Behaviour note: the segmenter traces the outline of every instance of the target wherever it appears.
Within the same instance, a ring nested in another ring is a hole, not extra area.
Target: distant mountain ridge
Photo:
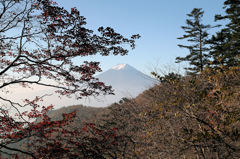
[[[134,98],[145,90],[150,88],[154,86],[157,82],[156,80],[139,71],[133,67],[128,64],[119,64],[114,66],[110,69],[96,76],[99,80],[103,82],[107,85],[111,85],[114,90],[115,95],[107,95],[101,98],[100,96],[100,101],[93,101],[89,103],[92,106],[106,106],[115,102],[117,102],[123,98],[123,97]]]
[[[107,85],[111,85],[114,90],[115,95],[110,95],[93,97],[89,97],[78,100],[75,99],[74,95],[69,98],[66,97],[58,98],[58,95],[54,93],[55,90],[51,88],[42,87],[34,89],[25,89],[23,94],[20,90],[19,92],[14,91],[15,88],[12,89],[11,97],[20,102],[22,102],[22,99],[28,98],[33,99],[37,96],[41,96],[44,94],[53,94],[53,95],[45,97],[43,101],[39,103],[43,105],[48,105],[53,104],[55,108],[67,107],[73,105],[81,105],[97,107],[104,107],[108,106],[113,103],[118,102],[124,97],[130,98],[134,98],[145,90],[153,86],[157,81],[150,77],[139,71],[133,67],[127,64],[120,64],[115,66],[110,69],[96,76],[99,80],[103,82]]]
[[[105,84],[110,85],[117,91],[126,92],[130,93],[131,95],[135,97],[136,96],[140,93],[146,89],[153,86],[156,82],[156,80],[139,71],[133,67],[127,64],[121,64],[114,66],[110,69],[95,77],[99,78],[99,80],[104,82]]]

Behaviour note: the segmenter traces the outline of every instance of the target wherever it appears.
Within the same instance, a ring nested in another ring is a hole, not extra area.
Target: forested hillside
[[[76,149],[71,149],[71,153],[67,154],[65,158],[70,154],[78,154],[80,150],[87,153],[85,157],[93,158],[97,155],[102,158],[238,158],[240,154],[239,143],[240,145],[240,124],[239,120],[240,112],[240,68],[234,67],[226,70],[214,71],[211,69],[207,69],[199,75],[176,78],[169,79],[144,92],[135,99],[125,99],[106,108],[94,108],[79,106],[69,107],[54,111],[50,113],[50,117],[56,118],[56,114],[61,114],[62,111],[69,112],[77,109],[77,115],[71,124],[67,126],[70,129],[80,132],[76,138],[69,136],[58,142],[64,142],[66,147],[72,146],[69,141],[77,139],[77,143],[83,145]]]

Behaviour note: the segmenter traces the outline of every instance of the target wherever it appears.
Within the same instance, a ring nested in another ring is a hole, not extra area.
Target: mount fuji
[[[115,66],[103,73],[95,77],[99,78],[99,80],[103,82],[107,85],[111,85],[115,91],[115,93],[122,93],[123,97],[125,95],[129,95],[134,97],[141,93],[143,91],[153,86],[156,82],[154,79],[144,74],[133,67],[127,64],[120,64]]]
[[[106,106],[115,102],[117,102],[123,98],[123,97],[134,98],[145,90],[150,88],[154,86],[157,82],[156,80],[139,71],[133,67],[127,64],[117,64],[119,65],[114,66],[110,69],[106,71],[101,74],[96,76],[99,80],[103,82],[107,85],[111,85],[114,91],[115,95],[111,95],[101,96],[97,99],[101,99],[99,100],[94,100],[88,104],[92,106]]]

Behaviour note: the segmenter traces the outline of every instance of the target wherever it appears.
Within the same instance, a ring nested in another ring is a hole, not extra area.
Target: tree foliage
[[[73,62],[74,59],[97,54],[104,56],[112,55],[126,55],[129,50],[121,46],[126,43],[131,49],[135,48],[135,39],[139,38],[139,35],[134,35],[130,38],[126,38],[109,27],[99,27],[97,34],[92,30],[86,28],[86,20],[75,7],[69,11],[60,6],[55,2],[51,0],[22,0],[18,1],[12,0],[2,0],[0,4],[0,89],[3,94],[7,95],[9,87],[17,85],[24,88],[34,86],[40,86],[54,88],[59,96],[69,96],[74,94],[78,100],[84,96],[114,93],[111,87],[106,85],[94,77],[95,73],[101,71],[98,62],[86,61],[80,65]],[[46,95],[32,99],[22,99],[25,101],[21,103],[0,95],[1,104],[0,111],[0,120],[1,124],[0,131],[0,150],[4,153],[8,153],[6,150],[14,151],[23,153],[33,158],[40,158],[41,155],[51,157],[49,153],[48,146],[62,154],[68,152],[66,148],[61,144],[62,151],[56,150],[60,144],[56,143],[61,139],[58,138],[52,142],[47,140],[49,136],[60,133],[59,138],[66,132],[63,127],[75,116],[73,112],[69,114],[64,114],[62,120],[57,121],[53,121],[48,117],[47,112],[52,109],[52,106],[43,106],[38,104]],[[31,137],[39,142],[47,141],[45,147],[38,146],[34,151],[23,151],[7,146],[11,143],[18,142],[29,137]],[[74,134],[74,132],[68,132],[67,134]],[[36,118],[39,121],[33,122]]]
[[[208,54],[207,54],[209,49],[206,44],[207,44],[208,34],[207,30],[211,28],[211,26],[202,24],[202,18],[204,13],[201,8],[194,8],[191,13],[186,15],[190,18],[186,20],[186,22],[187,26],[182,26],[182,29],[187,33],[177,39],[188,39],[186,40],[192,44],[193,45],[185,45],[179,44],[178,46],[181,48],[185,48],[189,50],[189,54],[187,56],[183,57],[177,57],[175,62],[179,62],[188,61],[189,63],[192,67],[185,68],[187,69],[185,70],[190,71],[190,73],[195,73],[202,72],[205,66],[207,65],[208,61]]]
[[[163,76],[161,76],[155,72],[151,72],[151,73],[159,82],[163,83],[167,82],[170,83],[174,81],[179,81],[182,77],[182,75],[172,72],[167,74]]]
[[[227,24],[223,26],[223,28],[212,37],[210,41],[211,46],[211,50],[210,54],[212,58],[213,59],[211,63],[213,67],[228,66],[234,66],[239,65],[239,58],[240,42],[239,38],[240,34],[240,2],[237,0],[226,0],[224,3],[225,15],[216,15],[215,18],[216,21],[223,21],[223,20],[227,21]]]
[[[218,71],[210,69],[206,70],[198,75],[184,77],[177,81],[168,82],[162,83],[149,90],[144,93],[144,98],[148,99],[144,104],[150,105],[145,114],[145,118],[149,120],[146,128],[148,132],[146,144],[154,144],[150,151],[158,150],[155,155],[155,157],[162,156],[158,158],[181,158],[239,158],[240,154],[239,143],[240,143],[239,122],[240,108],[239,95],[240,71],[238,67],[233,67],[222,71]]]

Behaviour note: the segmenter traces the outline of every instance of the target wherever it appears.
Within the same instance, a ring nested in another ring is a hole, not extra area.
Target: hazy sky
[[[150,68],[158,63],[159,66],[168,65],[174,65],[175,57],[179,56],[183,56],[187,54],[187,50],[178,48],[177,44],[182,41],[175,39],[183,34],[181,26],[185,25],[185,21],[187,17],[186,14],[190,13],[193,8],[203,8],[205,12],[204,18],[204,22],[208,24],[210,23],[214,24],[214,14],[224,13],[222,8],[224,0],[56,0],[58,4],[67,8],[76,7],[79,9],[81,14],[87,18],[87,27],[95,30],[100,26],[109,26],[114,28],[118,32],[129,37],[132,34],[139,34],[143,37],[136,42],[137,45],[135,50],[129,52],[129,55],[121,57],[122,56],[111,56],[107,57],[95,56],[86,59],[89,60],[93,60],[101,62],[102,69],[104,71],[119,63],[127,63],[146,73],[148,72]]]

